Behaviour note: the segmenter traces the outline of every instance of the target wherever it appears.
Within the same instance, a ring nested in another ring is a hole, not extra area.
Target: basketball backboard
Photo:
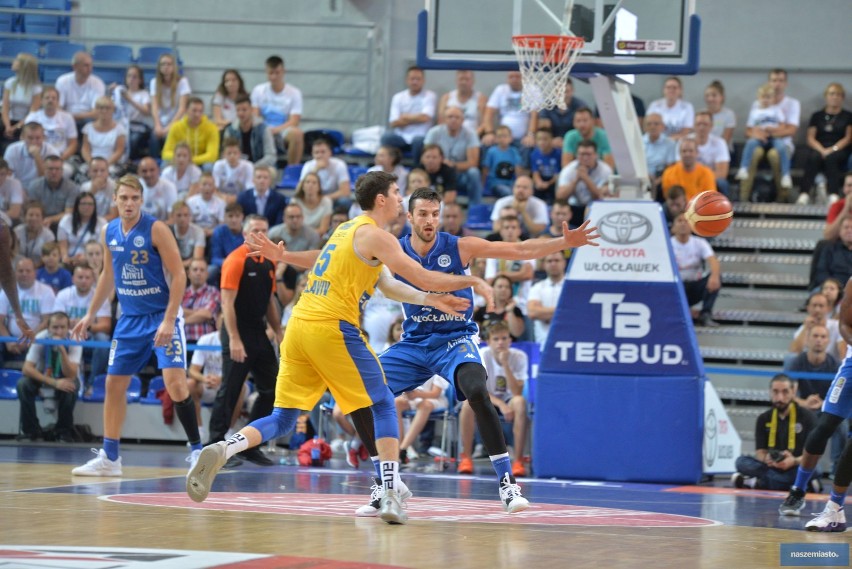
[[[700,21],[695,12],[695,0],[574,0],[571,12],[570,35],[582,36],[587,43],[571,74],[595,73],[609,75],[624,74],[694,74],[698,72]],[[433,69],[515,70],[519,67],[512,46],[512,36],[522,34],[560,34],[563,15],[566,10],[566,0],[426,0],[426,8],[418,16],[418,66]]]

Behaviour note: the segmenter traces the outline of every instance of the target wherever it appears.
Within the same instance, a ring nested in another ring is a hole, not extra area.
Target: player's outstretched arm
[[[446,313],[456,316],[463,316],[462,312],[468,309],[470,305],[470,300],[447,294],[426,293],[394,278],[386,266],[382,270],[377,286],[385,296],[395,301],[434,307]]]
[[[35,333],[29,326],[24,317],[21,308],[17,292],[17,284],[12,264],[11,253],[11,229],[4,224],[0,229],[0,284],[5,293],[14,314],[17,323],[21,331],[21,337],[19,341],[29,343],[34,339]]]
[[[253,233],[246,237],[245,245],[250,249],[249,256],[256,257],[262,256],[274,262],[282,262],[303,269],[309,269],[313,267],[320,252],[319,250],[315,250],[296,252],[287,251],[283,242],[277,244],[271,241],[266,234],[258,233]]]
[[[586,220],[581,226],[574,230],[570,230],[567,222],[563,222],[563,233],[562,237],[542,239],[529,239],[518,243],[500,242],[493,242],[471,236],[461,238],[458,242],[459,249],[462,262],[466,264],[473,258],[495,258],[509,260],[519,260],[538,259],[555,252],[588,245],[600,246],[596,240],[600,237],[596,227],[589,227],[590,220]]]
[[[397,240],[389,233],[374,226],[365,225],[358,228],[355,237],[355,244],[358,250],[364,257],[377,259],[386,265],[393,274],[398,274],[420,289],[438,292],[449,292],[470,287],[481,287],[481,279],[468,275],[455,275],[427,270],[405,254]]]

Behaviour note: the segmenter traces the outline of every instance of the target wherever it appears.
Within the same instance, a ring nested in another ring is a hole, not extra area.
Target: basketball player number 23
[[[131,263],[135,265],[140,264],[148,264],[148,251],[144,250],[131,250]]]
[[[326,246],[318,258],[314,268],[314,273],[316,277],[321,277],[327,269],[331,260],[331,253],[335,250],[336,246],[335,244],[331,244]]]

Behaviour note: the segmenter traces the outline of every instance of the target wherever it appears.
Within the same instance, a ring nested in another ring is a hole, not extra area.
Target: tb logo
[[[650,320],[651,312],[649,307],[645,304],[637,302],[623,302],[625,295],[613,293],[594,293],[590,300],[590,304],[599,304],[601,308],[601,329],[614,329],[615,338],[644,338],[650,331]]]

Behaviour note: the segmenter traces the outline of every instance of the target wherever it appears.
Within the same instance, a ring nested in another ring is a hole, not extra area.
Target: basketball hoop
[[[567,108],[564,98],[566,81],[584,45],[584,39],[580,37],[556,35],[517,35],[512,38],[513,47],[517,57],[523,82],[522,103],[522,110],[527,112],[558,107],[563,110]]]

